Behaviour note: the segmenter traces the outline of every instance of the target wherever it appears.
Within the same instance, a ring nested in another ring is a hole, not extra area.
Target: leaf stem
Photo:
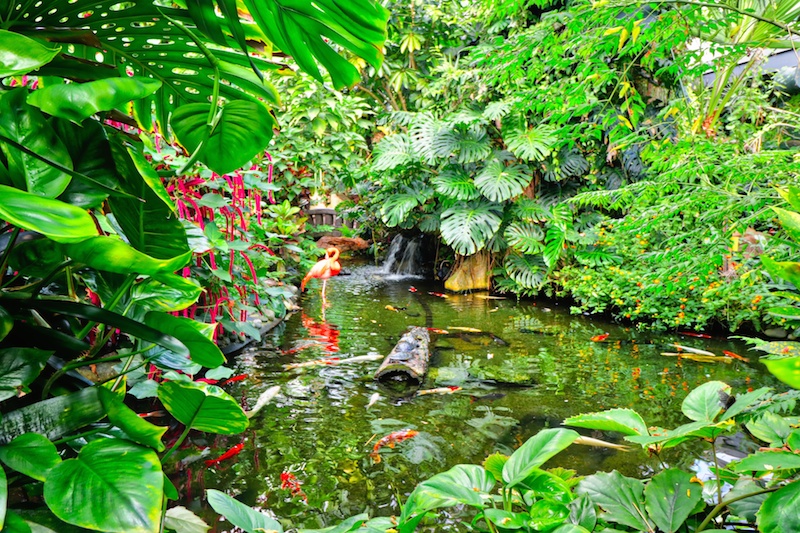
[[[780,486],[776,486],[763,489],[731,498],[730,500],[722,501],[715,506],[695,531],[695,533],[703,531],[714,518],[726,507],[731,504],[744,499],[775,491],[783,487]]]

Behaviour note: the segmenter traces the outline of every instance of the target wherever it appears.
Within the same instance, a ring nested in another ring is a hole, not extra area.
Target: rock
[[[491,253],[483,251],[467,257],[460,257],[447,280],[445,282],[445,288],[450,291],[461,292],[475,290],[485,290],[489,289],[491,276]]]
[[[332,246],[338,248],[341,253],[368,249],[369,245],[365,240],[359,237],[351,238],[335,236],[323,236],[316,242],[317,248],[326,249]]]
[[[786,329],[782,328],[770,328],[763,331],[765,336],[772,338],[779,339],[783,339],[787,337],[788,333]]]

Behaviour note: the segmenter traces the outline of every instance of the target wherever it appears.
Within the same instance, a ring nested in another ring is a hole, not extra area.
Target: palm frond
[[[481,193],[477,188],[471,176],[467,173],[463,167],[454,165],[450,165],[431,181],[439,194],[463,201],[473,200],[479,197]]]
[[[502,206],[482,200],[477,200],[470,202],[460,202],[447,209],[442,213],[441,226],[442,237],[447,245],[453,248],[455,252],[461,255],[471,255],[484,248],[489,239],[496,233],[502,222]]]
[[[372,165],[374,170],[380,171],[393,169],[406,164],[414,160],[414,152],[411,140],[407,134],[403,133],[399,133],[384,137],[374,148]]]
[[[528,185],[532,179],[532,176],[527,168],[521,165],[516,165],[507,167],[498,161],[490,161],[475,178],[475,184],[482,194],[491,201],[498,202],[503,202],[521,194]]]
[[[523,254],[534,255],[542,252],[544,248],[544,233],[539,225],[529,222],[514,222],[505,229],[504,237],[512,249]]]

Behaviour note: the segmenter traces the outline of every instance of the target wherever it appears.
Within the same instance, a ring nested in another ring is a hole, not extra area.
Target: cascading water
[[[408,239],[399,233],[391,242],[385,261],[382,267],[382,272],[386,274],[406,275],[407,276],[418,275],[420,272],[421,238],[417,237],[412,239]]]

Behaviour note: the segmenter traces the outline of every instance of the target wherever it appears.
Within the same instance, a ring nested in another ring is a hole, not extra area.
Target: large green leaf
[[[777,214],[782,227],[790,236],[795,242],[800,243],[800,213],[790,211],[777,207],[772,207],[773,211]]]
[[[59,137],[64,144],[73,162],[74,170],[105,186],[105,189],[82,179],[73,179],[62,194],[58,198],[66,203],[83,208],[98,208],[109,195],[109,189],[116,189],[119,184],[119,177],[116,171],[105,129],[100,122],[91,120],[77,126],[66,120],[52,119],[51,124]]]
[[[723,382],[717,381],[712,381],[703,384],[691,391],[684,400],[681,407],[682,412],[690,419],[697,422],[714,422],[718,415],[722,412],[723,408],[721,401],[721,394],[729,394],[732,388]]]
[[[544,248],[544,233],[539,225],[534,223],[521,221],[515,221],[508,226],[504,233],[504,237],[510,246],[515,250],[523,254],[539,254]]]
[[[98,234],[97,230],[92,218],[85,210],[62,202],[21,191],[15,188],[0,185],[0,196],[3,200],[0,204],[0,218],[20,228],[38,232],[57,242],[67,243],[81,241]]]
[[[189,349],[191,360],[208,368],[215,368],[225,363],[225,357],[219,348],[209,335],[204,334],[201,330],[203,325],[192,319],[174,316],[167,313],[151,311],[145,315],[145,323],[153,328],[178,339]]]
[[[557,139],[551,126],[541,125],[534,128],[528,129],[517,128],[504,133],[503,138],[507,145],[509,151],[519,158],[528,161],[541,161],[550,154],[552,148],[555,144]]]
[[[68,151],[40,111],[25,102],[27,89],[22,88],[0,93],[0,134],[36,153],[45,155],[48,159],[72,170],[73,166]],[[71,179],[69,175],[49,164],[6,143],[0,143],[0,148],[8,160],[9,176],[16,187],[36,195],[51,198],[55,198],[65,190]]]
[[[156,276],[160,274],[171,273],[186,265],[191,259],[192,254],[190,250],[180,255],[164,258],[157,258],[138,251],[127,243],[118,238],[109,236],[96,236],[77,243],[63,244],[62,251],[77,262],[102,271],[124,274],[140,274]]]
[[[693,512],[695,507],[702,498],[702,484],[692,482],[692,474],[675,468],[671,468],[658,473],[650,480],[645,489],[645,506],[649,515],[661,531],[669,533],[675,533]]]
[[[800,469],[800,455],[787,451],[765,451],[754,453],[730,465],[731,469],[737,472],[758,471],[774,471],[772,470]]]
[[[447,471],[436,475],[418,485],[407,499],[400,520],[402,522],[407,522],[416,515],[424,514],[432,509],[450,507],[461,504],[477,508],[482,508],[489,497],[488,493],[492,490],[496,483],[492,475],[479,466],[475,465],[457,465]]]
[[[38,433],[26,433],[16,437],[9,443],[0,447],[0,460],[10,468],[40,481],[45,481],[50,470],[61,462],[61,458],[58,453],[54,444],[44,436]]]
[[[62,49],[57,46],[52,48],[45,46],[41,42],[7,30],[0,30],[0,78],[17,75],[26,74],[50,62]]]
[[[137,413],[125,405],[119,396],[103,387],[98,387],[99,397],[111,423],[123,430],[128,437],[135,442],[154,449],[159,452],[164,451],[165,446],[161,440],[168,427],[157,426],[139,417]]]
[[[14,318],[10,315],[6,309],[0,306],[0,341],[2,341],[14,327]]]
[[[667,430],[654,430],[652,436],[648,435],[630,435],[625,437],[625,440],[642,445],[644,447],[655,447],[659,449],[667,449],[698,437],[706,439],[713,437],[725,431],[734,425],[732,421],[721,422],[716,424],[703,421],[698,421],[685,424],[673,429]]]
[[[321,81],[322,77],[313,57],[320,61],[330,75],[336,88],[350,86],[360,81],[360,74],[354,66],[332,49],[327,39],[363,58],[377,70],[383,58],[381,50],[385,37],[385,27],[389,14],[378,2],[367,0],[267,0],[260,1],[245,0],[245,6],[268,38],[281,50],[289,54],[303,70]]]
[[[381,220],[390,227],[401,226],[409,217],[410,213],[419,205],[423,204],[427,199],[426,195],[422,194],[421,191],[406,187],[401,191],[397,191],[388,198],[386,200],[381,207]]]
[[[206,126],[211,104],[192,104],[183,106],[174,112],[170,120],[170,124],[178,140],[191,154],[203,143],[199,158],[212,170],[220,174],[232,172],[242,167],[265,149],[277,124],[269,110],[261,103],[248,101],[235,101],[226,103],[214,120],[208,139]]]
[[[0,401],[17,395],[22,388],[33,382],[43,369],[48,359],[54,352],[28,348],[17,347],[0,349]]]
[[[128,77],[124,78],[109,78],[88,82],[51,85],[35,91],[28,96],[27,102],[32,105],[51,115],[66,119],[78,124],[87,118],[101,111],[109,111],[117,108],[131,101],[146,97],[162,87],[160,81],[144,77]]]
[[[545,283],[546,279],[547,268],[543,260],[540,256],[528,255],[516,253],[509,253],[505,258],[503,265],[508,276],[522,288],[537,290]]]
[[[783,382],[796,389],[800,389],[800,357],[775,358],[769,357],[760,360],[774,376]]]
[[[779,262],[772,259],[767,255],[760,256],[763,265],[769,274],[774,278],[785,280],[800,289],[800,262],[789,261],[783,262]]]
[[[489,508],[484,511],[484,516],[489,522],[506,530],[515,530],[523,528],[528,524],[530,517],[528,513],[506,511],[499,509]]]
[[[170,508],[166,511],[164,523],[166,528],[173,530],[177,533],[206,533],[211,527],[195,514],[182,506],[178,506]]]
[[[604,511],[602,516],[605,520],[618,523],[633,528],[638,531],[654,531],[655,527],[646,517],[643,497],[644,485],[640,480],[625,477],[616,471],[611,472],[595,474],[584,479],[580,482],[576,490],[578,494],[585,494]]]
[[[757,515],[759,531],[763,533],[786,533],[792,531],[800,531],[800,515],[797,511],[800,506],[800,481],[796,481],[785,486],[768,496]]]
[[[297,533],[349,533],[353,532],[362,533],[369,533],[369,530],[363,529],[368,518],[366,512],[358,515],[352,516],[334,526],[321,529],[299,529]],[[379,533],[385,533],[385,529],[383,530],[379,530]]]
[[[134,197],[113,197],[109,199],[109,204],[116,220],[130,245],[137,250],[156,259],[167,259],[186,254],[190,250],[185,230],[175,211],[175,206],[156,172],[136,147],[128,144],[122,147],[116,138],[112,146],[117,167],[124,176],[123,189]]]
[[[501,214],[503,209],[500,205],[478,200],[467,203],[459,203],[449,208],[442,213],[441,224],[441,233],[445,243],[452,247],[456,253],[467,256],[471,255],[484,248],[500,227],[502,221]]]
[[[476,186],[472,177],[460,166],[452,165],[443,170],[440,174],[433,178],[432,183],[439,194],[458,200],[463,201],[474,200],[480,196],[480,192]]]
[[[385,136],[376,146],[373,153],[372,168],[377,171],[389,170],[406,164],[417,159],[410,137],[404,133],[400,133]]]
[[[475,178],[475,185],[484,196],[494,202],[503,202],[521,194],[531,181],[533,177],[529,169],[521,165],[506,166],[497,159],[488,163],[478,174]]]
[[[228,435],[240,433],[248,427],[248,418],[236,400],[218,387],[202,383],[169,381],[161,384],[158,390],[158,396],[166,409],[179,421],[188,427],[203,431]]]
[[[527,441],[509,457],[503,468],[502,477],[508,489],[523,481],[532,472],[553,456],[568,447],[579,435],[576,431],[562,428],[552,428],[541,431]]]
[[[280,523],[266,515],[255,510],[222,492],[214,489],[207,489],[206,491],[208,502],[215,511],[226,518],[231,523],[248,533],[272,532],[279,533],[283,533],[283,528]]]
[[[137,305],[147,310],[178,311],[188,308],[196,301],[202,291],[201,287],[192,283],[188,283],[177,286],[167,285],[157,280],[150,278],[134,285],[131,291],[131,297]]]
[[[8,497],[8,493],[7,478],[4,469],[0,465],[0,530],[3,529],[6,517],[7,501]]]
[[[595,413],[582,414],[567,418],[564,422],[564,425],[607,431],[615,431],[627,435],[648,435],[647,426],[642,418],[637,412],[630,409],[618,408]]]
[[[83,527],[107,532],[132,533],[152,533],[159,528],[163,495],[163,475],[159,459],[154,451],[119,439],[103,438],[89,443],[82,448],[77,458],[64,461],[51,470],[44,487],[44,498],[49,508],[63,521]]]
[[[6,444],[19,435],[31,432],[40,433],[51,441],[59,439],[101,419],[106,414],[99,400],[96,387],[90,387],[77,392],[52,398],[29,405],[5,414],[0,422],[0,444]]]

